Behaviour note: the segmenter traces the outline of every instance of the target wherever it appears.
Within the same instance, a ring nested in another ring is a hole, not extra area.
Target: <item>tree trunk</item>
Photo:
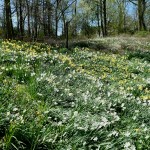
[[[98,32],[99,38],[101,34],[100,29],[100,19],[99,6],[97,4],[97,14],[96,12],[97,19],[98,31]]]
[[[145,26],[144,16],[146,8],[146,1],[144,0],[138,0],[138,29],[139,31],[146,30],[146,24]]]
[[[43,4],[43,32],[44,32],[44,36],[47,36],[47,28],[46,28],[46,18],[47,17],[45,11],[46,11],[46,4],[47,4],[47,1],[45,2],[45,0],[42,1]],[[46,4],[45,3],[46,3]]]
[[[6,31],[6,35],[4,36],[8,39],[12,39],[13,37],[13,27],[12,22],[11,11],[10,0],[5,0],[5,10],[6,20],[5,18],[6,22],[6,27],[5,25],[6,29],[5,28]]]
[[[103,16],[103,4],[102,0],[100,0],[100,12],[101,22],[101,26],[102,36],[106,35],[105,34],[104,29]]]
[[[59,4],[59,0],[56,0],[56,4],[55,17],[55,36],[57,39],[58,27],[58,10]]]
[[[64,13],[62,13],[63,28],[62,34],[65,38],[66,36],[66,23],[67,25]]]
[[[38,21],[37,18],[38,20],[37,14],[38,16],[38,0],[35,0],[34,7],[34,38],[36,39],[38,35]]]
[[[51,36],[52,34],[52,24],[51,17],[52,19],[51,15],[52,11],[51,6],[51,1],[49,1],[47,2],[48,8],[48,26],[47,24],[48,30],[48,35]]]
[[[20,25],[19,16],[18,5],[18,1],[16,1],[16,9],[17,21],[17,37],[20,32]]]
[[[66,47],[68,50],[69,44],[69,30],[68,32],[69,26],[69,22],[66,22],[66,31],[65,29],[66,33]]]
[[[106,0],[103,0],[103,9],[104,23],[104,36],[107,36],[107,11],[106,4]]]
[[[142,22],[143,26],[143,28],[146,32],[147,29],[144,18],[145,13],[146,9],[146,1],[144,0],[142,2],[143,9],[142,10],[142,17],[143,15],[142,19],[143,18]]]
[[[74,11],[75,19],[74,28],[73,35],[76,36],[77,36],[77,22],[76,18],[77,14],[77,0],[75,2],[75,5]]]
[[[23,13],[22,6],[22,0],[19,0],[19,7],[20,21],[20,32],[21,38],[23,41],[24,31],[24,23],[23,16],[22,11]]]
[[[123,21],[123,25],[124,31],[126,34],[126,0],[123,0],[123,14],[124,12]]]
[[[118,34],[123,32],[125,28],[125,23],[124,25],[125,21],[125,12],[124,8],[125,8],[124,4],[124,0],[123,0],[119,2],[118,5],[119,16],[118,17]]]
[[[28,27],[28,37],[32,36],[31,35],[31,31],[30,22],[30,4],[28,3],[31,3],[27,1],[29,0],[26,0],[27,13],[27,17]]]
[[[57,39],[58,27],[58,20],[56,16],[56,18],[55,22],[56,20],[55,25],[55,36]]]

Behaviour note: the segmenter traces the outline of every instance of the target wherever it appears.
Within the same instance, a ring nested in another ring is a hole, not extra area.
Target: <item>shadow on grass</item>
[[[128,58],[129,60],[133,58],[143,59],[144,60],[150,62],[150,51],[141,51],[139,50],[131,53],[130,51]]]
[[[88,48],[94,50],[108,50],[109,48],[109,46],[105,43],[101,42],[89,41],[78,41],[80,42],[75,42],[70,45],[70,47],[75,48],[75,47],[84,48]]]

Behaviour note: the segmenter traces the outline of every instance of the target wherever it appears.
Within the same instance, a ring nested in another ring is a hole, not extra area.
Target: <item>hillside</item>
[[[24,150],[78,150],[86,149],[93,150],[113,149],[138,150],[146,150],[150,149],[150,65],[150,42],[146,40],[139,40],[133,39],[132,43],[128,39],[111,38],[106,38],[108,39],[85,41],[74,44],[72,49],[68,50],[64,48],[52,47],[47,44],[18,42],[14,41],[1,41],[0,46],[0,149],[13,150],[15,149]]]

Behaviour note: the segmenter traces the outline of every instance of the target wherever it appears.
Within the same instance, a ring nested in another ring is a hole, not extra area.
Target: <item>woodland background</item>
[[[61,39],[68,38],[72,39],[81,38],[101,37],[113,35],[124,34],[141,34],[144,36],[149,34],[150,28],[150,0],[88,0],[1,0],[0,23],[0,36],[4,38],[11,39],[28,40],[26,41],[34,40],[41,41],[53,39]]]

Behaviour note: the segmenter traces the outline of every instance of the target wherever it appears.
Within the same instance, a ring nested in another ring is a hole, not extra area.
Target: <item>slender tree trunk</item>
[[[4,29],[5,31],[6,27],[6,12],[4,7],[3,9],[3,16],[2,29]],[[5,36],[5,35],[4,34],[4,36]]]
[[[98,34],[100,38],[101,31],[100,33],[100,16],[99,11],[100,13],[99,8],[99,6],[97,4],[97,14],[96,12],[97,20],[98,30]]]
[[[123,25],[124,31],[126,34],[126,0],[123,0],[123,14],[124,12],[123,21]]]
[[[118,4],[118,10],[119,14],[118,19],[118,34],[123,32],[124,26],[124,5],[123,1],[120,1]]]
[[[37,18],[38,20],[37,14],[38,16],[38,0],[35,0],[34,7],[34,38],[37,38],[38,34],[38,21]]]
[[[18,1],[16,0],[16,9],[17,21],[17,37],[20,32],[20,25],[19,16],[18,5]]]
[[[57,39],[58,27],[58,10],[59,4],[59,0],[56,0],[56,4],[55,17],[55,36]]]
[[[142,20],[143,28],[146,32],[147,29],[144,18],[145,13],[146,9],[146,1],[144,0],[142,2],[143,9],[142,10],[142,14],[143,22]]]
[[[138,30],[141,31],[142,29],[142,9],[141,0],[138,0]]]
[[[47,1],[45,2],[45,0],[42,1],[43,4],[43,32],[44,32],[44,36],[47,36],[47,30],[46,30],[46,18],[47,17],[45,11],[46,11],[46,5],[47,5]],[[46,4],[45,4],[46,3]]]
[[[103,16],[103,4],[102,0],[100,0],[100,14],[101,22],[101,26],[102,36],[106,35],[105,34],[104,29]]]
[[[56,20],[55,25],[55,36],[57,39],[58,34],[57,36],[58,30],[58,20],[56,16],[56,18],[55,22]]]
[[[69,22],[66,22],[66,47],[68,50],[69,46],[69,29],[68,31],[69,27]]]
[[[104,22],[104,36],[107,36],[107,11],[106,4],[106,0],[103,0],[103,8]]]
[[[62,12],[62,16],[63,26],[63,34],[66,38],[66,23],[67,25],[66,20],[64,14]]]
[[[146,1],[144,0],[138,0],[138,29],[139,31],[146,30],[146,24],[145,26],[144,16],[146,8]]]
[[[28,37],[32,36],[31,35],[31,31],[30,20],[30,1],[26,0],[27,13],[27,17],[28,27]]]
[[[55,15],[55,36],[57,39],[58,35],[58,27],[59,19],[60,19],[58,15],[58,12],[59,6],[61,2],[61,0],[56,0],[56,4]]]
[[[13,26],[12,17],[10,13],[10,22],[11,26],[12,38],[14,38],[14,31]],[[11,13],[11,8],[10,11]]]
[[[75,16],[75,21],[74,25],[75,23],[74,31],[73,35],[76,36],[77,36],[77,22],[76,18],[77,14],[77,0],[75,2],[74,14]]]
[[[23,13],[22,6],[22,0],[19,0],[19,7],[20,21],[20,32],[21,38],[23,41],[24,31],[24,23],[23,16],[22,11]]]
[[[48,35],[51,36],[52,32],[52,27],[51,14],[52,10],[51,9],[51,1],[46,2],[49,4],[47,4],[48,6],[48,26],[47,24],[48,28]]]
[[[10,0],[5,0],[5,7],[6,21],[6,26],[4,27],[6,27],[5,31],[6,29],[6,33],[5,37],[8,39],[12,39],[13,37],[13,27],[12,22],[11,11]]]

